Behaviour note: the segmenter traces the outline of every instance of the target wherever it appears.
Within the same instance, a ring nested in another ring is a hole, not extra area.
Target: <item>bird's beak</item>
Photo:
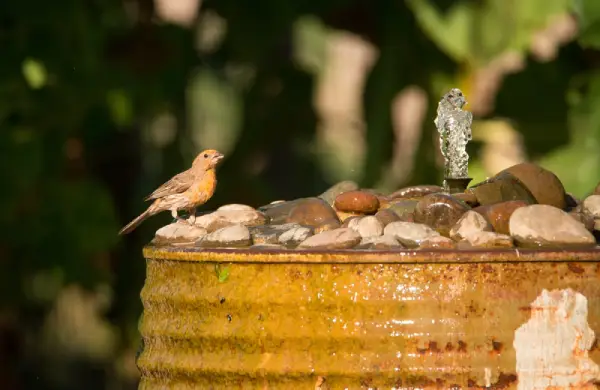
[[[214,162],[218,162],[224,158],[224,155],[220,153],[217,152],[212,158],[212,159]]]

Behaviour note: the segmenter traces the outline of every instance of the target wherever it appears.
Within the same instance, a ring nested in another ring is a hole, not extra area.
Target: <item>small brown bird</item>
[[[183,172],[178,174],[162,185],[146,198],[145,201],[155,199],[148,209],[124,227],[119,233],[120,235],[129,233],[147,218],[160,212],[170,210],[173,217],[178,220],[184,220],[178,216],[178,210],[185,210],[189,212],[190,216],[188,222],[193,224],[195,220],[195,212],[197,207],[205,203],[211,198],[215,191],[217,182],[215,168],[224,156],[216,150],[205,150],[198,155],[194,160],[191,168]]]

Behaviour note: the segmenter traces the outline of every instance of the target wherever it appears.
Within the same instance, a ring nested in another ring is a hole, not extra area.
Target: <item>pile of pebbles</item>
[[[533,163],[521,163],[502,171],[490,179],[472,186],[463,193],[447,195],[440,186],[428,185],[407,187],[386,195],[370,189],[360,189],[356,183],[349,181],[338,183],[319,196],[285,201],[276,201],[257,209],[243,204],[225,205],[210,213],[198,216],[194,225],[180,221],[165,226],[158,230],[152,244],[158,245],[194,246],[204,248],[231,248],[297,250],[374,250],[502,248],[522,247],[527,248],[594,248],[600,244],[600,184],[582,201],[567,193],[558,177],[551,172]]]

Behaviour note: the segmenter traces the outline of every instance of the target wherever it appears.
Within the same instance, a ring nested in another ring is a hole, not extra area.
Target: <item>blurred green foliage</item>
[[[556,172],[570,192],[583,197],[600,180],[600,20],[600,3],[596,0],[440,0],[376,1],[355,0],[242,2],[230,0],[205,0],[192,29],[158,22],[152,0],[60,1],[4,1],[0,6],[0,167],[0,357],[0,388],[58,388],[43,372],[44,354],[25,340],[37,340],[42,330],[42,324],[62,286],[76,282],[92,291],[98,284],[110,284],[115,298],[106,316],[119,329],[122,354],[137,347],[136,327],[141,310],[138,298],[145,272],[140,248],[169,216],[155,217],[125,239],[115,235],[120,227],[143,209],[142,197],[175,173],[186,168],[200,146],[221,148],[229,155],[220,172],[219,190],[205,210],[227,202],[258,204],[320,193],[329,185],[313,146],[318,118],[314,111],[315,81],[323,67],[324,36],[331,28],[358,33],[380,51],[368,76],[363,99],[366,123],[366,156],[361,172],[363,186],[374,186],[392,156],[393,136],[390,102],[405,86],[418,85],[429,97],[426,120],[410,184],[440,182],[435,156],[433,118],[438,97],[449,86],[460,85],[468,92],[472,73],[510,51],[516,53],[525,61],[523,69],[506,77],[497,95],[495,109],[487,116],[509,118],[523,136],[528,155]],[[556,58],[542,63],[529,53],[534,34],[550,25],[555,17],[573,11],[581,30],[576,39],[560,45]],[[117,374],[106,368],[94,373],[101,379],[92,381],[81,366],[70,366],[72,381],[59,388],[78,388],[82,382],[98,388],[126,388],[127,380],[106,379]],[[209,50],[197,50],[198,31],[209,12],[219,16],[227,26],[221,41]],[[152,125],[160,116],[172,131],[155,132]],[[43,286],[32,292],[32,281],[52,279]],[[216,133],[208,130],[215,120],[222,124]],[[219,279],[227,279],[228,267],[219,272]],[[473,155],[477,156],[477,143],[472,144]]]

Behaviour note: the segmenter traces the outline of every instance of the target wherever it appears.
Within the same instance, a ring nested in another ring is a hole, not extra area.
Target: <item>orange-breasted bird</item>
[[[215,150],[205,150],[199,154],[194,160],[191,168],[178,174],[162,185],[146,198],[145,201],[154,199],[154,202],[140,215],[124,227],[119,233],[120,235],[129,233],[147,218],[160,212],[169,210],[174,218],[178,220],[183,220],[178,215],[178,210],[185,210],[189,212],[190,216],[188,222],[193,224],[195,220],[195,212],[197,207],[207,202],[213,195],[215,191],[217,182],[216,175],[216,167],[224,156],[219,152]]]

